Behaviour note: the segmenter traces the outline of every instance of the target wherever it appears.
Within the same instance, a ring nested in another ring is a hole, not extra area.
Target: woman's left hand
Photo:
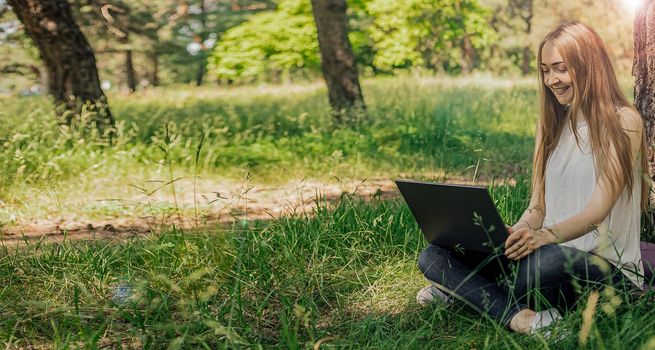
[[[510,259],[515,260],[519,260],[533,252],[540,247],[547,244],[554,243],[554,236],[546,232],[542,229],[537,230],[533,230],[528,227],[521,227],[510,233],[505,243],[505,255]]]

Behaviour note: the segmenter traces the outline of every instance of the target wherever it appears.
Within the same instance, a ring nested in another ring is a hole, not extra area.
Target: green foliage
[[[487,11],[474,0],[461,1],[457,0],[415,0],[399,2],[380,0],[371,0],[367,6],[368,11],[374,19],[369,31],[375,47],[376,53],[373,63],[379,70],[392,70],[397,68],[422,67],[439,70],[454,71],[461,69],[463,39],[468,38],[475,50],[482,51],[494,41],[494,34],[486,22]]]
[[[95,51],[101,79],[111,81],[114,87],[125,85],[125,59],[122,50],[131,49],[137,78],[141,85],[185,83],[194,81],[206,65],[211,67],[208,78],[222,82],[245,83],[256,81],[277,82],[320,78],[318,45],[309,0],[208,0],[176,1],[112,0],[104,2],[117,27],[129,23],[129,40],[122,42],[97,8],[84,2],[71,2],[76,18]],[[575,20],[590,24],[603,23],[595,28],[603,38],[620,74],[630,76],[633,51],[632,15],[622,1],[600,0],[589,6],[588,2],[506,0],[412,0],[406,1],[348,0],[349,36],[361,74],[366,76],[411,70],[444,71],[451,74],[475,70],[510,76],[519,74],[527,56],[528,75],[535,70],[537,45],[546,32],[562,21]],[[41,82],[37,73],[40,66],[37,52],[21,30],[2,40],[3,32],[15,18],[6,5],[0,6],[0,56],[3,60],[0,70],[21,70],[0,82],[0,91],[13,92]],[[189,44],[203,42],[207,39],[219,41],[213,48],[205,46],[194,56],[185,50]]]
[[[318,44],[316,30],[309,1],[305,0],[284,0],[279,3],[277,10],[252,16],[248,21],[227,31],[222,37],[220,43],[216,46],[210,59],[209,72],[221,81],[234,82],[251,82],[265,77],[275,81],[286,80],[290,74],[317,71],[319,67]]]
[[[493,32],[488,28],[485,17],[488,13],[474,0],[463,1],[441,0],[417,0],[408,2],[364,1],[349,1],[350,32],[349,39],[360,64],[376,72],[393,70],[399,68],[416,68],[439,69],[455,72],[461,70],[462,48],[466,37],[479,57],[485,56],[485,49],[494,39]],[[316,74],[319,68],[318,45],[316,31],[309,0],[284,0],[275,11],[255,15],[246,22],[229,30],[221,39],[210,58],[210,73],[221,81],[236,82],[249,82],[257,80],[289,81],[289,77]]]
[[[252,1],[208,0],[194,0],[181,3],[173,0],[147,1],[139,0],[113,0],[102,3],[73,4],[73,10],[77,20],[98,56],[98,64],[102,79],[108,79],[118,85],[125,84],[124,58],[115,52],[127,49],[132,51],[133,63],[143,85],[158,83],[187,83],[195,80],[201,68],[206,65],[207,53],[211,48],[204,45],[206,40],[213,41],[228,29],[237,25],[256,13],[274,6],[271,0],[256,1],[257,7],[250,9]],[[200,46],[198,52],[193,54],[187,51],[187,44],[196,43]],[[128,35],[127,39],[123,38],[124,33]]]

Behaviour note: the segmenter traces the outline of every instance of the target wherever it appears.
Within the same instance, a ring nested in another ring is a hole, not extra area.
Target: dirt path
[[[194,191],[183,184],[177,184],[177,194],[173,196],[163,191],[153,194],[146,193],[136,198],[118,199],[110,199],[114,201],[122,200],[132,203],[138,202],[140,210],[135,210],[134,215],[104,220],[94,220],[77,217],[73,220],[58,218],[44,218],[2,227],[0,239],[2,244],[9,245],[41,241],[85,240],[96,239],[121,239],[164,229],[173,225],[187,229],[213,229],[244,220],[266,220],[283,216],[311,212],[316,206],[316,196],[324,197],[328,203],[334,202],[344,193],[351,193],[364,199],[369,199],[376,195],[387,198],[399,195],[392,180],[375,179],[374,180],[322,183],[302,180],[275,186],[252,185],[241,183],[202,184],[201,188]],[[149,212],[148,208],[163,208],[167,210],[154,209]]]
[[[286,215],[294,215],[310,212],[315,209],[317,197],[324,198],[326,202],[333,203],[345,192],[366,200],[378,196],[382,198],[391,198],[400,196],[395,185],[390,179],[368,179],[361,181],[340,181],[334,180],[327,183],[304,180],[293,181],[277,186],[252,185],[241,183],[217,182],[200,184],[194,191],[189,185],[178,184],[175,197],[162,191],[154,194],[148,193],[132,198],[111,200],[121,200],[138,203],[140,209],[122,217],[103,220],[93,220],[77,216],[73,219],[52,218],[38,219],[0,228],[0,244],[13,245],[42,241],[85,240],[102,239],[117,240],[159,231],[173,225],[187,229],[216,230],[244,220],[267,220]],[[448,182],[467,183],[465,179],[449,179]],[[166,206],[167,210],[147,210]]]

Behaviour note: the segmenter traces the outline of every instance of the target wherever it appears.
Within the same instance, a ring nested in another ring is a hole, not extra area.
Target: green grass
[[[85,216],[91,219],[117,216],[111,202],[103,213],[101,198],[135,198],[142,186],[152,180],[169,181],[169,164],[175,178],[191,179],[195,174],[216,182],[239,179],[249,171],[257,184],[278,184],[305,177],[322,181],[334,178],[349,179],[408,177],[435,179],[447,177],[482,178],[504,177],[526,174],[529,170],[536,113],[536,82],[529,80],[502,80],[482,76],[462,79],[432,78],[391,78],[364,81],[369,118],[364,124],[353,128],[336,128],[330,119],[325,89],[322,84],[252,87],[228,89],[187,87],[147,90],[132,96],[110,95],[112,110],[118,121],[119,136],[112,148],[92,135],[84,134],[77,128],[60,128],[46,98],[21,98],[0,100],[0,145],[0,198],[6,205],[0,209],[0,223],[11,224],[18,216],[24,222],[37,218],[67,216]]]
[[[463,306],[419,308],[414,300],[416,291],[425,284],[415,262],[425,243],[407,207],[397,200],[363,202],[347,195],[333,206],[320,201],[315,213],[264,222],[235,221],[232,227],[196,232],[168,231],[122,242],[67,242],[60,244],[31,243],[24,249],[3,248],[0,252],[0,342],[6,346],[39,346],[59,348],[135,347],[140,348],[311,348],[319,343],[326,348],[554,348],[655,348],[655,319],[651,305],[652,295],[628,304],[626,295],[615,311],[608,296],[602,293],[586,347],[578,341],[585,301],[563,321],[572,334],[559,343],[509,333]],[[113,111],[119,122],[119,135],[113,147],[76,129],[59,128],[46,98],[0,99],[0,169],[0,226],[13,224],[18,219],[73,217],[98,218],[140,215],[145,211],[158,216],[178,209],[171,202],[158,205],[129,199],[158,184],[181,177],[186,182],[196,174],[218,182],[238,182],[249,172],[257,184],[274,184],[305,177],[319,180],[409,177],[432,180],[446,177],[479,178],[498,181],[490,189],[505,221],[514,222],[527,204],[529,168],[537,110],[536,81],[477,77],[457,79],[405,77],[363,81],[370,119],[356,128],[337,128],[331,123],[323,84],[225,89],[186,87],[148,90],[129,97],[109,96]],[[131,286],[134,297],[124,302],[111,297],[120,285]],[[128,198],[119,202],[99,199]],[[514,186],[503,182],[512,177]]]
[[[254,222],[245,227],[238,223],[232,229],[198,233],[173,231],[120,243],[86,242],[34,245],[18,251],[2,251],[0,267],[0,342],[7,346],[49,345],[56,348],[79,347],[85,348],[130,346],[149,348],[311,348],[320,342],[324,348],[478,348],[482,349],[531,348],[571,349],[579,346],[579,334],[586,300],[563,320],[571,335],[559,342],[509,333],[460,304],[419,308],[414,299],[416,291],[425,284],[415,262],[425,243],[408,209],[398,201],[374,201],[367,203],[345,196],[333,207],[321,202],[314,215],[283,218],[268,222]],[[607,295],[602,292],[586,348],[652,348],[655,337],[655,315],[651,305],[652,295],[629,303],[620,295],[621,304],[615,307]],[[527,186],[524,181],[515,186],[494,186],[493,196],[507,220],[515,219],[526,202]],[[113,288],[122,283],[133,287],[133,298],[124,301],[111,300]]]
[[[423,78],[418,80],[396,78],[371,80],[365,84],[370,119],[358,128],[335,128],[329,115],[324,88],[316,85],[271,87],[267,89],[245,88],[224,91],[180,89],[146,91],[130,97],[118,96],[110,97],[113,112],[119,121],[118,145],[110,149],[74,131],[58,132],[56,119],[50,111],[51,107],[43,97],[2,101],[3,128],[1,132],[4,148],[0,158],[9,180],[37,183],[46,179],[66,179],[78,175],[80,169],[87,171],[115,170],[116,162],[129,169],[149,167],[164,157],[163,147],[171,163],[182,169],[195,168],[195,153],[201,137],[205,136],[198,166],[199,170],[234,175],[247,168],[259,178],[271,180],[283,169],[293,168],[296,172],[312,176],[341,176],[385,175],[391,172],[433,172],[447,169],[459,174],[482,158],[487,165],[481,170],[488,174],[504,171],[503,164],[525,162],[531,150],[531,137],[536,119],[536,90],[533,82],[525,80],[513,85],[489,85],[493,80],[454,83],[448,80]]]

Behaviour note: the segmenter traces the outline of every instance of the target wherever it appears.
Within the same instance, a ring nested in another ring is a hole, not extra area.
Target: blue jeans
[[[419,268],[428,280],[437,283],[439,288],[470,306],[479,312],[487,315],[507,328],[514,315],[525,308],[542,309],[553,307],[565,311],[575,303],[577,295],[581,294],[585,288],[597,286],[611,285],[621,290],[636,290],[636,286],[615,267],[601,257],[569,247],[556,244],[545,245],[518,261],[509,260],[502,252],[490,254],[453,249],[431,244],[421,254],[418,261]]]

